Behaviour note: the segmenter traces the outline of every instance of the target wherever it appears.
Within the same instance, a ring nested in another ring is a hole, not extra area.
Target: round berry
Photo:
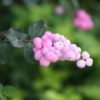
[[[54,41],[59,41],[61,36],[59,35],[61,34],[54,34],[54,39],[53,37]]]
[[[85,59],[86,59],[90,57],[89,53],[87,51],[83,51],[82,54],[82,58]]]
[[[34,55],[34,57],[36,60],[40,60],[41,56],[42,56],[41,51],[42,50],[37,50]]]
[[[50,51],[49,50],[47,47],[43,47],[41,51],[42,51],[42,54],[44,54]]]
[[[51,52],[47,52],[45,55],[46,59],[47,59],[52,62],[56,62],[58,59],[57,54],[56,56],[53,52],[49,51]]]
[[[63,42],[55,42],[54,44],[54,48],[58,50],[61,50],[62,49],[64,45]]]
[[[48,39],[43,39],[42,42],[43,47],[51,47],[52,45],[52,41],[51,40],[47,38]]]
[[[82,68],[84,68],[86,66],[86,62],[83,60],[78,60],[76,63],[77,67]]]
[[[91,66],[93,65],[93,59],[92,58],[88,58],[87,60],[86,58],[86,65],[90,67]]]
[[[40,65],[45,66],[43,67],[48,67],[50,63],[50,61],[49,61],[43,57],[41,57],[40,61]]]
[[[44,34],[44,36],[45,36],[52,40],[53,39],[53,35],[50,31],[46,31]]]
[[[40,49],[42,46],[41,42],[42,44],[42,42],[41,38],[37,37],[33,39],[33,43],[36,48]]]

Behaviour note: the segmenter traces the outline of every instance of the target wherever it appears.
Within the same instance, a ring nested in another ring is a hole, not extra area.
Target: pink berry
[[[86,62],[83,60],[78,60],[76,64],[78,68],[79,67],[80,68],[84,68],[86,66]]]
[[[91,66],[93,65],[93,59],[92,58],[88,58],[87,60],[86,58],[86,65],[90,67]]]
[[[43,54],[45,54],[50,51],[49,50],[47,47],[43,47],[41,51],[42,51]]]
[[[82,57],[81,56],[80,53],[76,54],[76,60],[78,60]]]
[[[47,59],[52,62],[56,62],[58,59],[58,58],[53,52],[49,52],[45,54],[46,59]]]
[[[67,60],[71,61],[75,61],[76,56],[74,52],[72,50],[68,51],[66,54],[62,54],[64,55],[64,59]]]
[[[77,47],[73,50],[76,54],[81,52],[81,48]]]
[[[66,41],[66,39],[63,34],[62,36],[61,34],[60,39],[62,41]]]
[[[50,61],[49,61],[43,57],[41,57],[40,61],[40,65],[45,66],[43,67],[48,67],[50,63]]]
[[[70,47],[72,50],[76,49],[77,47],[77,45],[75,44],[71,44]]]
[[[40,49],[37,48],[35,47],[31,49],[34,51],[32,52],[35,52]]]
[[[44,36],[45,36],[52,40],[53,39],[53,35],[50,31],[46,31],[44,34]]]
[[[68,55],[69,55],[69,58],[68,59],[72,61],[75,61],[76,56],[74,52],[72,51],[70,51]]]
[[[67,45],[71,44],[70,40],[66,39],[64,42],[65,45]]]
[[[54,45],[55,49],[60,50],[62,49],[64,45],[63,42],[55,42]]]
[[[77,47],[77,52],[81,52],[81,48],[79,47]]]
[[[37,37],[33,39],[33,43],[36,48],[40,49],[42,46],[41,42],[42,42],[41,38]]]
[[[63,53],[65,53],[70,50],[70,46],[67,44],[66,46],[65,44],[62,50]]]
[[[41,56],[42,56],[41,51],[42,50],[37,50],[34,55],[34,57],[36,60],[40,60]]]
[[[52,41],[51,40],[47,38],[48,39],[43,39],[42,42],[43,47],[51,47],[52,45]]]
[[[58,56],[59,59],[62,55],[62,52],[58,51],[60,50],[56,50],[55,49],[54,54]]]
[[[87,51],[83,51],[82,54],[82,58],[85,59],[86,59],[90,57],[89,53]]]
[[[53,40],[55,41],[59,41],[60,39],[60,34],[54,34]]]

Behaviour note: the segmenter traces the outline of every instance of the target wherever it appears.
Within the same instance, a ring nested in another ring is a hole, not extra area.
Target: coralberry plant
[[[92,58],[90,58],[90,56],[88,52],[86,51],[81,52],[81,48],[79,47],[75,44],[71,43],[69,39],[65,38],[64,36],[57,33],[58,34],[54,34],[48,31],[46,31],[42,37],[37,37],[33,38],[33,46],[34,44],[33,50],[34,54],[34,58],[40,62],[40,66],[41,65],[46,67],[49,66],[50,63],[57,62],[58,60],[61,61],[76,61],[76,63],[77,67],[82,68],[84,68],[86,66],[92,66],[93,62]]]
[[[92,66],[93,62],[93,60],[90,56],[90,54],[86,51],[82,51],[81,48],[76,45],[77,44],[71,43],[71,42],[68,38],[63,35],[58,34],[60,33],[55,33],[55,34],[51,32],[46,30],[46,26],[43,21],[38,21],[34,23],[29,27],[28,34],[23,33],[17,30],[11,29],[8,30],[8,31],[0,33],[2,42],[0,44],[0,63],[2,63],[3,64],[8,62],[12,57],[13,48],[24,48],[24,54],[26,59],[32,63],[36,60],[39,61],[40,65],[47,67],[52,63],[59,61],[72,61],[76,62],[77,67],[82,68],[84,68],[86,66]]]
[[[83,30],[89,30],[93,28],[94,26],[94,24],[91,17],[85,10],[81,9],[80,9],[76,11],[74,21],[73,23],[75,27],[80,29]]]

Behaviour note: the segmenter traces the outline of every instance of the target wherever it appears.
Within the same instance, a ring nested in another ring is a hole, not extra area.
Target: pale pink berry
[[[82,57],[81,56],[80,53],[76,54],[76,60],[78,60]]]
[[[40,61],[40,65],[45,66],[43,67],[48,67],[50,63],[50,61],[49,61],[43,57],[41,57]]]
[[[77,52],[81,52],[81,48],[79,47],[77,47]]]
[[[66,39],[63,34],[62,36],[61,34],[60,39],[60,40],[64,42],[65,40],[66,42]]]
[[[73,50],[76,54],[81,52],[81,48],[77,47]]]
[[[54,52],[55,52],[56,49],[52,46],[52,47],[47,48],[49,49],[49,51]]]
[[[77,67],[82,68],[84,68],[86,66],[86,62],[83,60],[78,60],[76,63]]]
[[[45,58],[52,62],[56,62],[58,59],[57,54],[56,56],[53,52],[49,52],[45,54]]]
[[[48,39],[43,39],[42,42],[43,47],[51,47],[52,45],[52,41],[51,40],[47,38]]]
[[[75,44],[71,44],[70,47],[72,50],[76,49],[77,47],[77,45]]]
[[[40,49],[42,46],[41,42],[42,42],[41,38],[37,37],[33,39],[33,43],[36,48]]]
[[[73,51],[69,51],[68,56],[68,60],[75,61],[76,57],[75,53]]]
[[[34,55],[34,57],[36,60],[40,60],[41,56],[42,58],[41,50],[37,50]]]
[[[58,33],[54,34],[53,40],[55,41],[59,41],[61,36],[59,35],[61,34],[56,34]]]
[[[63,42],[66,46],[67,45],[71,44],[70,40],[67,39]]]
[[[90,57],[89,53],[87,51],[83,51],[82,54],[82,59],[86,59]]]
[[[71,61],[75,61],[76,57],[75,53],[71,50],[69,51],[65,54],[64,55],[64,59]]]
[[[87,60],[86,58],[86,65],[90,67],[91,66],[93,65],[93,59],[92,58],[88,58]]]
[[[54,48],[58,50],[61,50],[64,46],[63,42],[55,42],[54,44]]]
[[[70,50],[70,46],[67,44],[66,46],[65,44],[62,50],[63,53],[65,53]]]
[[[58,58],[62,57],[62,52],[58,50],[55,50],[54,52],[56,56],[57,54]]]

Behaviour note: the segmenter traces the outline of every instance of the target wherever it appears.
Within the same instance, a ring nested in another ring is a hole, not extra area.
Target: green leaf
[[[31,38],[33,38],[37,36],[39,37],[43,35],[43,34],[46,30],[46,26],[44,22],[40,20],[41,21],[34,22],[29,28],[28,33]]]
[[[2,93],[1,91],[0,93],[0,100],[7,100],[7,99]]]
[[[86,97],[91,98],[94,100],[100,100],[100,86],[98,85],[83,85],[85,86],[81,86],[78,88],[79,92],[86,96]]]
[[[27,43],[25,47],[24,48],[24,55],[27,61],[31,63],[34,63],[34,52],[32,50],[33,46],[32,43]]]
[[[10,29],[8,32],[8,34],[6,34],[7,39],[9,40],[13,47],[18,47],[16,48],[24,47],[25,43],[26,45],[27,39],[27,34],[25,34],[13,29]]]
[[[16,89],[14,87],[10,86],[5,86],[2,91],[2,94],[8,97],[10,97],[14,96],[15,92],[16,94]]]
[[[2,83],[1,85],[0,83],[0,93],[2,91],[3,87]]]
[[[13,50],[13,47],[9,44],[5,42],[4,43],[0,43],[0,63],[3,64],[7,63],[8,62],[12,59],[13,53],[12,54]]]

